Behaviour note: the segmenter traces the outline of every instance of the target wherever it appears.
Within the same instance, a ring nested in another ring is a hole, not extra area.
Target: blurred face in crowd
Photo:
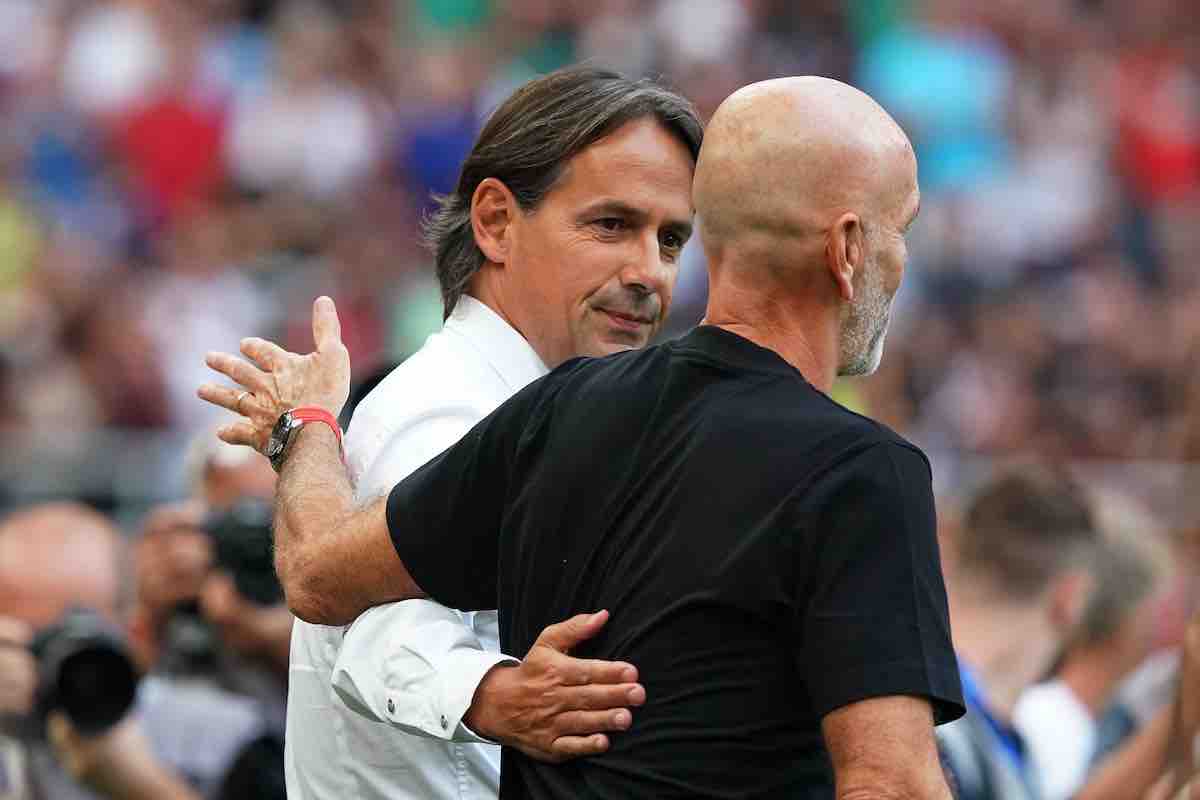
[[[507,190],[477,191],[477,216],[485,220],[504,202],[506,223],[488,259],[504,264],[497,278],[501,310],[550,367],[577,355],[604,355],[647,345],[666,317],[678,271],[680,253],[692,230],[691,183],[695,164],[686,145],[651,118],[628,123],[573,157],[556,184],[535,208],[526,212],[503,198]]]
[[[0,528],[0,615],[16,618],[36,628],[55,622],[67,609],[78,606],[94,610],[117,622],[120,575],[117,568],[121,541],[118,533],[107,519],[89,509],[69,503],[57,503],[36,507],[10,516]]]
[[[864,227],[863,241],[865,248],[864,265],[852,300],[845,306],[842,319],[839,374],[846,376],[873,374],[881,362],[893,300],[902,280],[907,254],[906,235],[918,213],[920,200],[917,186],[915,158],[900,159],[893,181],[896,187],[876,222]]]

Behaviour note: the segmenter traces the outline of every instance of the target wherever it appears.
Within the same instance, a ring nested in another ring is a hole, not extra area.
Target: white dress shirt
[[[285,761],[288,796],[293,800],[461,800],[497,797],[499,781],[499,748],[480,739],[461,722],[481,679],[495,664],[517,661],[499,653],[497,612],[463,613],[429,601],[408,601],[372,608],[346,628],[313,625],[297,620],[292,633]],[[346,437],[346,456],[359,502],[384,494],[410,473],[451,445],[493,409],[548,370],[526,340],[486,305],[464,295],[440,332],[431,336],[421,349],[386,377],[357,407]]]
[[[1021,696],[1014,711],[1014,724],[1028,745],[1035,769],[1040,777],[1045,800],[1069,800],[1084,786],[1095,749],[1097,725],[1089,710],[1062,680],[1055,680],[1028,688]]]

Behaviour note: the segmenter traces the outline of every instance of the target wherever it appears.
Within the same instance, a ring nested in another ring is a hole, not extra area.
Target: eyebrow
[[[628,218],[640,224],[646,221],[648,214],[643,210],[630,205],[622,201],[613,199],[603,199],[587,206],[580,213],[580,217],[593,217],[597,215],[609,214]],[[686,240],[691,238],[694,226],[690,219],[674,219],[667,221],[664,227]]]

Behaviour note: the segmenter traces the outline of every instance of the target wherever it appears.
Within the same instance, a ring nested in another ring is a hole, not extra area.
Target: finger
[[[635,683],[625,683],[613,685],[597,685],[577,686],[561,688],[555,692],[558,707],[567,710],[590,710],[601,711],[640,706],[644,704],[646,699],[645,687]]]
[[[32,629],[27,623],[15,618],[0,615],[0,642],[20,646],[26,646],[32,638]]]
[[[631,664],[624,662],[618,662],[590,659],[580,659],[572,657],[551,648],[541,647],[536,643],[526,662],[545,663],[547,669],[552,669],[559,678],[562,686],[581,686],[591,684],[630,684],[638,681],[638,670]]]
[[[251,423],[240,422],[221,427],[217,432],[218,438],[229,444],[247,446],[259,451],[259,442],[257,430]]]
[[[206,364],[211,368],[225,375],[241,386],[253,392],[260,392],[266,395],[270,395],[270,384],[266,374],[251,364],[235,356],[225,353],[214,352],[206,355]]]
[[[330,297],[322,296],[316,299],[313,308],[313,332],[315,345],[318,352],[327,352],[342,344],[341,338],[340,323],[334,303]]]
[[[83,759],[79,737],[63,712],[55,710],[48,715],[46,726],[46,735],[60,762],[68,773],[77,777],[83,772]]]
[[[579,614],[567,620],[548,626],[537,639],[535,646],[542,645],[564,653],[569,651],[579,644],[597,634],[610,617],[606,609],[592,614]]]
[[[257,337],[249,337],[241,340],[240,347],[242,354],[249,358],[262,369],[268,372],[274,371],[287,360],[291,354],[273,342]]]
[[[602,711],[572,711],[559,714],[553,719],[553,727],[560,736],[588,736],[609,731],[626,731],[632,723],[632,713],[626,709]]]
[[[238,389],[212,384],[203,384],[197,391],[197,396],[210,403],[240,415],[249,417],[250,413],[258,409],[255,403],[253,394],[248,394],[244,389]]]
[[[553,742],[552,747],[554,754],[564,758],[572,758],[599,754],[608,750],[609,744],[608,737],[602,734],[597,734],[590,736],[561,736]]]
[[[219,625],[227,624],[235,619],[238,605],[234,583],[229,574],[224,571],[218,571],[207,578],[201,590],[200,597],[200,603],[202,611],[209,620]]]

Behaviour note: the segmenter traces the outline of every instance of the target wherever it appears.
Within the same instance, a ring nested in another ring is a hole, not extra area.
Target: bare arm
[[[321,624],[346,625],[371,606],[388,601],[426,597],[410,575],[393,547],[386,518],[386,498],[379,498],[361,509],[355,509],[349,480],[340,461],[334,434],[325,425],[310,425],[303,428],[279,476],[275,522],[276,566],[290,608],[300,619]]]
[[[345,625],[370,606],[394,600],[425,597],[395,553],[388,530],[385,500],[378,500],[363,508],[355,508],[350,478],[342,461],[334,433],[321,423],[309,424],[299,431],[284,464],[277,486],[275,526],[276,567],[291,611],[303,620],[320,624]],[[318,406],[337,416],[348,397],[350,381],[349,355],[341,340],[337,312],[330,298],[321,297],[313,305],[313,329],[316,351],[306,355],[293,354],[264,339],[248,338],[241,342],[241,351],[253,364],[228,353],[209,353],[207,365],[236,382],[238,389],[207,383],[197,391],[201,398],[241,415],[245,418],[220,430],[218,436],[230,444],[247,445],[263,453],[274,425],[282,413],[301,406]]]
[[[941,768],[934,739],[932,710],[928,701],[917,697],[887,696],[857,702],[829,713],[822,721],[824,739],[831,758],[835,775],[837,800],[953,800]]]

